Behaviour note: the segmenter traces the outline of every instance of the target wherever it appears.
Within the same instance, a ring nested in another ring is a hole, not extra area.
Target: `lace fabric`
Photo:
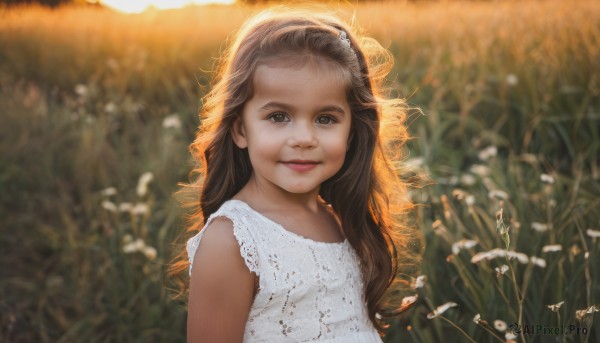
[[[216,217],[226,217],[233,222],[233,232],[240,247],[240,252],[248,269],[259,277],[259,289],[253,302],[245,328],[244,342],[296,342],[315,341],[333,343],[371,343],[381,343],[381,339],[368,317],[360,271],[360,260],[347,240],[340,243],[319,242],[297,235],[259,213],[240,200],[229,200],[223,204],[219,210],[209,217],[206,226]],[[192,271],[192,261],[204,232],[204,228],[187,242],[187,250],[190,262],[190,276]]]

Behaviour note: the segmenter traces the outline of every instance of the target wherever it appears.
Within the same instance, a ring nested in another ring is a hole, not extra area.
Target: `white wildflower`
[[[542,252],[546,253],[547,252],[557,252],[562,251],[562,246],[560,245],[547,245],[542,248]]]
[[[545,174],[544,173],[540,175],[540,180],[543,182],[547,183],[552,184],[554,183],[554,179],[551,175]]]
[[[560,302],[555,304],[547,305],[547,306],[550,310],[557,313],[560,308],[564,303],[564,301],[562,301]]]
[[[463,200],[468,194],[468,193],[460,189],[454,189],[452,193],[452,196],[458,200]]]
[[[492,190],[488,193],[488,197],[491,199],[496,198],[504,200],[507,200],[509,197],[509,195],[505,192],[501,190]]]
[[[145,172],[139,178],[136,191],[137,191],[138,196],[144,196],[147,192],[147,188],[148,184],[153,178],[153,174],[150,172]]]
[[[513,251],[506,252],[506,250],[497,248],[486,252],[481,252],[476,254],[471,258],[471,262],[475,264],[483,260],[492,260],[499,257],[507,257],[511,259],[516,258],[520,263],[525,264],[529,263],[529,258],[525,254]]]
[[[164,118],[162,124],[163,128],[169,128],[180,129],[182,125],[181,121],[177,113],[174,113]]]
[[[492,157],[496,156],[497,154],[497,148],[494,146],[490,146],[484,149],[479,152],[478,156],[480,160],[485,161]]]
[[[505,249],[495,248],[490,251],[491,257],[492,259],[500,257],[506,257],[507,255],[507,253]]]
[[[488,253],[490,252],[482,252],[475,254],[471,259],[471,263],[475,264],[485,259],[489,259],[490,254]]]
[[[145,256],[150,260],[154,260],[156,258],[157,254],[157,252],[155,248],[150,246],[145,246],[142,251]]]
[[[104,108],[105,112],[109,113],[113,113],[117,110],[117,106],[112,102],[110,102],[106,104]]]
[[[375,317],[378,319],[381,319],[382,317],[379,313],[375,313]]]
[[[115,212],[117,211],[117,207],[116,206],[113,202],[106,200],[104,201],[102,201],[101,206],[106,210],[111,212]]]
[[[505,254],[510,258],[515,258],[522,264],[526,264],[529,262],[529,258],[525,254],[513,251],[509,251]]]
[[[136,247],[134,243],[132,242],[128,243],[123,246],[123,252],[128,254],[136,251]]]
[[[143,240],[144,239],[138,238],[133,243],[137,251],[141,251],[145,246],[145,244]]]
[[[476,314],[473,319],[473,322],[477,324],[479,324],[480,320],[481,322],[481,318],[480,314]]]
[[[519,81],[517,76],[511,73],[506,76],[506,83],[510,86],[515,86],[518,84],[518,80]]]
[[[534,230],[538,232],[544,232],[548,230],[548,225],[546,224],[541,223],[537,222],[532,222],[531,227]]]
[[[427,276],[423,275],[419,275],[414,281],[412,287],[414,289],[422,288],[427,280]]]
[[[517,338],[517,335],[513,334],[515,333],[510,332],[506,332],[505,334],[505,338],[508,342],[509,341],[513,340]]]
[[[444,304],[439,306],[432,312],[427,315],[428,320],[429,319],[432,319],[442,314],[447,310],[452,307],[454,307],[458,305],[454,302],[448,302]]]
[[[471,258],[471,262],[473,263],[477,263],[485,259],[490,260],[494,259],[498,257],[502,257],[506,256],[506,254],[505,250],[496,248],[496,249],[491,250],[486,252],[481,252],[476,254]]]
[[[148,205],[144,203],[137,203],[131,210],[131,211],[133,214],[142,215],[148,212]]]
[[[141,239],[139,238],[134,241],[132,241],[128,243],[123,246],[123,251],[126,253],[133,253],[138,251],[142,251],[145,247],[145,242]]]
[[[417,293],[416,295],[404,297],[401,302],[401,307],[405,307],[410,305],[417,301],[418,297]]]
[[[86,85],[82,84],[77,84],[75,87],[75,93],[80,96],[82,97],[86,96],[88,92],[88,88]]]
[[[537,257],[535,256],[531,256],[530,258],[530,262],[535,265],[539,267],[544,268],[546,267],[546,261],[542,258]]]
[[[100,194],[103,196],[111,196],[117,194],[117,192],[116,188],[112,187],[110,187],[101,191]]]
[[[496,271],[498,275],[502,275],[506,273],[509,269],[508,265],[507,265],[504,264],[499,267],[495,268],[495,272]]]
[[[474,205],[475,201],[475,197],[472,195],[468,195],[465,199],[465,203],[470,207]]]
[[[437,219],[432,223],[432,227],[434,231],[437,235],[442,235],[446,234],[448,230],[442,222],[441,220]]]
[[[124,202],[119,204],[119,211],[123,212],[127,212],[132,210],[133,208],[133,204],[128,202]]]
[[[576,316],[577,320],[581,320],[587,316],[589,314],[593,314],[591,313],[600,311],[600,306],[593,305],[585,309],[579,310],[576,311]]]
[[[493,324],[494,324],[495,329],[501,332],[502,332],[506,331],[507,327],[507,323],[501,320],[494,320]]]
[[[584,254],[584,259],[588,259],[589,257],[589,251],[586,251]]]
[[[469,249],[477,245],[478,243],[477,241],[473,240],[467,240],[463,239],[458,242],[454,243],[452,246],[452,250],[453,254],[457,255],[461,249]]]
[[[466,186],[471,186],[475,184],[476,183],[476,179],[473,175],[469,174],[463,174],[462,176],[461,174],[460,180],[461,184],[462,184]]]
[[[482,177],[484,176],[488,176],[490,173],[490,168],[486,166],[482,165],[473,165],[470,169],[471,172]]]
[[[600,238],[600,230],[587,229],[586,232],[586,233],[589,237],[596,238]]]

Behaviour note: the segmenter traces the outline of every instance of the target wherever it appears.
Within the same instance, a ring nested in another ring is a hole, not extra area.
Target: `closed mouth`
[[[288,161],[284,161],[281,163],[292,164],[317,164],[320,162],[309,160],[290,160]]]

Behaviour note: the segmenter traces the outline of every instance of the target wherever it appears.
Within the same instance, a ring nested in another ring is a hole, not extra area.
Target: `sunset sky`
[[[118,0],[100,0],[100,3],[106,6],[125,13],[140,13],[148,9],[153,7],[157,9],[169,9],[180,8],[189,5],[202,5],[216,3],[227,4],[231,4],[235,2],[235,0],[130,0],[126,1]]]

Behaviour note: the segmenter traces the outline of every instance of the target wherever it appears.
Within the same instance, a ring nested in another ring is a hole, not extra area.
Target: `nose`
[[[298,121],[293,125],[291,135],[290,133],[289,143],[292,147],[305,148],[312,148],[317,146],[318,142],[315,130],[316,129],[312,123],[305,121]]]

